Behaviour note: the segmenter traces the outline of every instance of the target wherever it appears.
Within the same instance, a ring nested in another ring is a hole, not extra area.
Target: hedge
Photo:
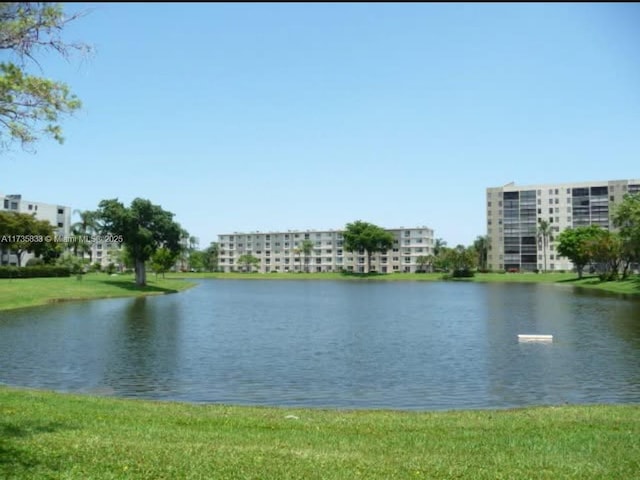
[[[45,265],[17,267],[13,266],[0,266],[0,278],[25,278],[48,277],[69,277],[71,273],[70,267]]]

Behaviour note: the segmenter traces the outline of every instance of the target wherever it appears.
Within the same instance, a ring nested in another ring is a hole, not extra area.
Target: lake
[[[211,280],[198,281],[199,286],[178,294],[153,297],[65,303],[0,313],[0,383],[70,392],[192,402],[343,408],[378,408],[420,410],[514,407],[536,405],[640,402],[640,302],[557,285],[420,282],[244,280]],[[553,334],[553,343],[518,343],[517,334]]]

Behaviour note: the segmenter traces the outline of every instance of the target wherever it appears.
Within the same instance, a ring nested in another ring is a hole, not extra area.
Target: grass
[[[638,478],[640,467],[640,406],[571,406],[497,410],[439,412],[353,411],[196,405],[91,397],[0,387],[0,477],[8,479],[229,479],[458,479],[587,479]]]
[[[132,275],[122,275],[111,277],[103,273],[85,274],[80,281],[76,277],[62,278],[9,279],[0,279],[0,310],[7,310],[64,301],[174,293],[191,287],[195,284],[184,280],[208,278],[228,279],[319,280],[372,281],[443,281],[443,273],[418,273],[368,274],[315,273],[168,273],[165,280],[152,274],[148,275],[148,286],[141,288],[136,286]],[[579,280],[573,273],[520,274],[488,273],[478,274],[473,278],[456,280],[465,281],[503,283],[555,283],[619,294],[640,295],[640,276],[636,275],[624,281],[604,282],[591,275]]]
[[[632,295],[640,295],[640,275],[632,276],[623,281],[603,282],[597,276],[587,275],[580,280],[575,273],[478,273],[472,278],[456,279],[452,281],[488,282],[495,283],[555,283],[587,288],[612,293]],[[359,281],[365,280],[372,281],[444,281],[444,273],[408,273],[374,274],[315,273],[206,273],[175,273],[167,274],[167,278],[186,278],[200,279],[205,278],[255,280],[336,280]]]
[[[155,279],[154,275],[148,275],[148,286],[140,288],[136,286],[132,275],[121,275],[113,277],[103,274],[84,274],[79,281],[75,276],[64,278],[4,279],[0,279],[0,310],[6,310],[34,306],[63,301],[136,296],[173,293],[186,289],[194,285],[192,282],[176,279]]]

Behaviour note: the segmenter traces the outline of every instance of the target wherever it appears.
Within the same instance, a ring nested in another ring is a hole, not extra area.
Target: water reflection
[[[506,285],[459,283],[408,283],[288,281],[208,281],[180,295],[87,302],[0,313],[0,382],[61,390],[161,399],[252,404],[424,409],[503,407],[536,404],[612,402],[640,402],[640,302],[573,293],[573,289],[546,285]],[[554,334],[552,344],[518,344],[518,333]]]

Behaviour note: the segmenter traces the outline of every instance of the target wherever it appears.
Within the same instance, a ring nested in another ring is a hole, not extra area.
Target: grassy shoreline
[[[335,273],[218,273],[173,273],[167,274],[167,278],[198,279],[257,280],[329,280],[358,281],[381,281],[385,282],[404,281],[432,282],[439,281],[453,281],[491,283],[544,283],[565,285],[596,290],[604,292],[636,296],[640,296],[640,275],[634,275],[623,281],[604,282],[594,275],[586,275],[580,280],[575,273],[543,273],[539,274],[519,273],[477,273],[475,277],[466,279],[446,280],[442,273],[398,273],[382,275],[358,275]]]
[[[148,286],[140,288],[135,285],[132,275],[109,276],[105,274],[94,274],[83,275],[79,281],[75,276],[62,278],[0,279],[0,310],[7,310],[45,305],[52,303],[109,298],[130,297],[175,293],[196,285],[195,283],[180,279],[157,279],[152,275],[148,276]]]
[[[345,275],[338,273],[273,273],[269,274],[219,273],[174,273],[166,274],[166,278],[157,278],[153,275],[148,275],[148,286],[141,288],[136,287],[132,275],[109,276],[105,274],[95,273],[84,275],[80,281],[76,277],[60,278],[9,279],[0,279],[0,310],[8,310],[68,301],[140,296],[175,293],[197,285],[192,280],[209,278],[233,280],[298,280],[389,281],[412,281],[429,282],[444,281],[443,274],[439,273],[423,274],[407,274],[403,273],[383,275]],[[522,274],[489,274],[476,274],[474,278],[457,280],[462,281],[501,283],[547,283],[577,287],[640,298],[640,276],[636,275],[624,281],[603,282],[593,275],[580,279],[570,273]]]
[[[4,387],[0,386],[0,477],[27,479],[54,478],[201,479],[352,479],[464,478],[485,479],[637,478],[640,454],[640,405],[536,407],[507,410],[482,410],[441,412],[357,411],[215,405],[200,405],[105,398]]]

